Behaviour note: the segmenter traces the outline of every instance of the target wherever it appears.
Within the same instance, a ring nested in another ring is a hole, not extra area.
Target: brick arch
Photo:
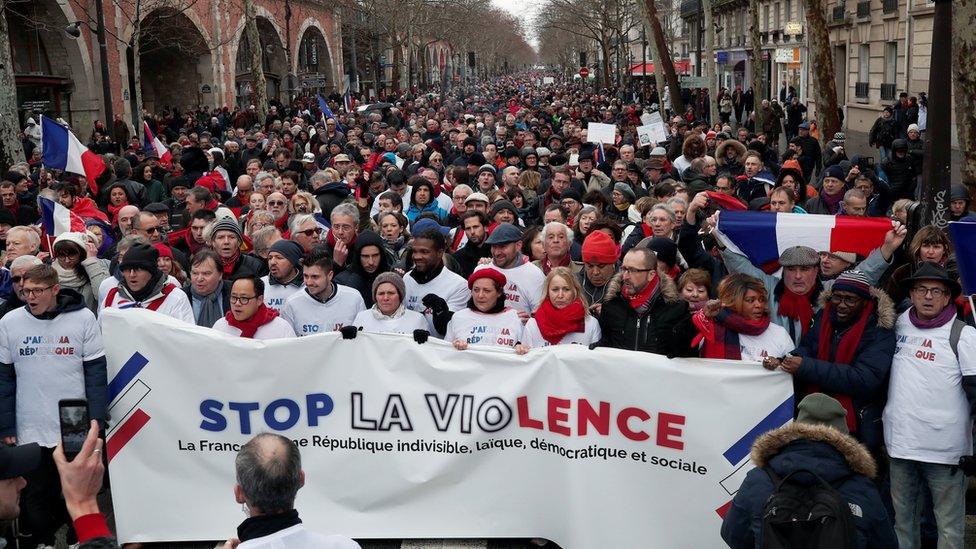
[[[74,85],[72,92],[72,106],[83,106],[83,109],[72,109],[72,119],[75,112],[79,110],[97,111],[94,116],[82,116],[77,119],[73,120],[76,130],[81,130],[80,135],[87,133],[95,118],[102,119],[104,114],[100,96],[96,88],[95,69],[84,33],[79,39],[71,39],[64,36],[62,32],[61,44],[67,54],[70,66],[82,69],[77,72],[73,70],[70,76]],[[67,1],[63,3],[53,0],[46,0],[47,7],[56,6],[54,13],[60,13],[64,19],[55,26],[59,28],[73,22],[86,20],[85,16],[79,16]],[[94,32],[87,35],[94,46],[95,36]]]
[[[292,46],[292,51],[295,52],[292,56],[292,65],[291,69],[294,74],[298,74],[298,54],[300,45],[307,31],[312,27],[322,34],[327,50],[329,69],[329,76],[336,89],[340,90],[342,85],[341,76],[337,72],[337,65],[333,47],[331,41],[335,35],[326,31],[327,27],[314,17],[307,17],[301,24],[298,30],[296,43]]]
[[[246,21],[246,17],[242,14],[234,28],[234,35],[236,38],[230,43],[230,58],[231,68],[236,63],[237,53],[244,35],[244,29]],[[285,46],[284,34],[274,15],[268,10],[260,5],[255,5],[255,9],[256,17],[265,19],[270,23],[275,32],[279,45]]]

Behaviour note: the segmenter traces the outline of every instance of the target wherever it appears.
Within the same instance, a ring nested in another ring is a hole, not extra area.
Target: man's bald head
[[[301,468],[301,457],[298,447],[292,440],[277,434],[263,433],[253,438],[241,448],[237,455],[235,462],[237,485],[235,492],[239,503],[247,503],[253,513],[258,512],[265,514],[279,513],[293,509],[297,491],[304,485],[304,474]]]

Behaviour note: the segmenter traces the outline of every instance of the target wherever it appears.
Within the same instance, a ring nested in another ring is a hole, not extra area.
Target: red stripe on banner
[[[118,429],[112,437],[107,440],[107,457],[110,462],[114,457],[146,424],[151,418],[140,408],[135,411]]]
[[[861,256],[867,256],[872,251],[884,243],[886,233],[892,228],[892,221],[887,218],[874,218],[847,216],[836,216],[835,227],[831,230],[830,243],[831,247],[830,251],[854,252]]]
[[[717,514],[724,520],[725,517],[732,505],[732,499],[717,509],[716,510]]]

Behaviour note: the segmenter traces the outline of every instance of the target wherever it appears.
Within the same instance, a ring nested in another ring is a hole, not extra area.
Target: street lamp
[[[106,38],[102,0],[95,0],[96,16],[96,27],[94,30],[97,36],[101,66],[101,71],[102,89],[106,129],[110,129],[114,119],[113,112],[109,69],[107,57],[108,53]],[[78,39],[81,35],[80,26],[85,23],[81,21],[75,21],[63,29],[66,35],[74,39]],[[89,24],[88,29],[92,30]]]

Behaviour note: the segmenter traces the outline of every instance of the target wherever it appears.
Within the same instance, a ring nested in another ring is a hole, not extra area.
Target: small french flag
[[[343,106],[344,110],[348,113],[352,113],[355,107],[355,101],[352,97],[348,89],[343,96]]]
[[[884,243],[886,233],[892,229],[892,221],[887,218],[737,211],[726,210],[721,212],[717,229],[717,235],[721,242],[731,250],[749,258],[752,264],[765,270],[777,271],[780,254],[788,248],[795,246],[807,246],[818,252],[853,252],[863,257]]]
[[[606,161],[606,158],[603,145],[602,143],[597,143],[594,149],[593,154],[593,162],[594,166],[598,166],[602,164]]]
[[[37,198],[41,213],[41,223],[45,234],[52,237],[56,237],[65,232],[84,232],[86,228],[84,220],[79,216],[68,209],[58,202],[41,196]]]
[[[144,121],[144,148],[148,156],[156,157],[163,166],[168,167],[172,165],[172,156],[168,148],[152,132],[147,122]]]
[[[61,125],[45,116],[41,116],[41,136],[42,160],[45,167],[82,175],[87,179],[89,188],[93,195],[97,195],[98,190],[96,179],[105,171],[106,166],[102,158],[84,146],[72,132],[66,127]]]

